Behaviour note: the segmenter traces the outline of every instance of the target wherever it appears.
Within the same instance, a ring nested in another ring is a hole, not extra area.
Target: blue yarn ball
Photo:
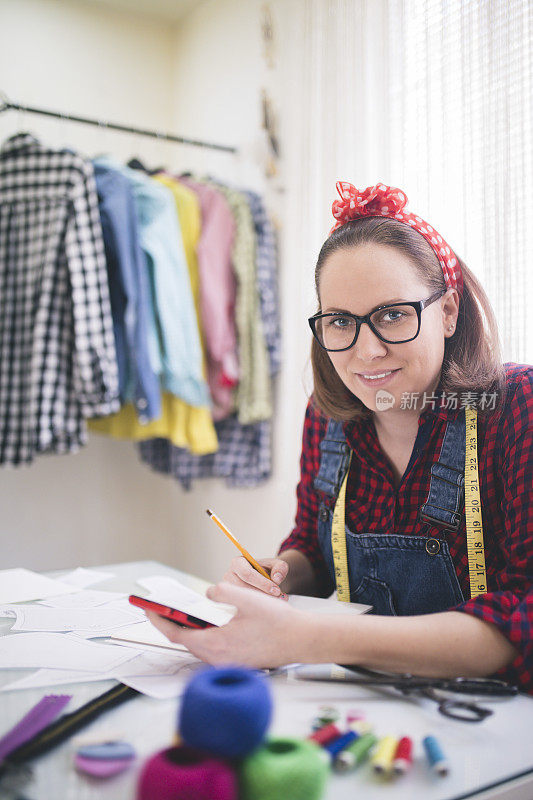
[[[256,749],[264,739],[272,715],[272,700],[269,686],[264,677],[257,672],[243,667],[212,667],[195,674],[185,688],[178,718],[178,729],[185,744],[224,758],[241,758]]]

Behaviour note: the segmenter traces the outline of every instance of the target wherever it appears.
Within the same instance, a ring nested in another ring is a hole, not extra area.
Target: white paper
[[[114,577],[113,573],[98,572],[98,571],[80,567],[70,572],[61,576],[61,581],[72,585],[80,589],[84,589],[97,583]]]
[[[173,607],[211,623],[215,625],[224,625],[231,619],[234,613],[229,606],[211,601],[203,595],[187,587],[176,580],[165,576],[152,576],[140,579],[136,582],[150,593],[150,599],[165,605]]]
[[[103,681],[109,680],[114,678],[112,673],[103,673],[43,668],[3,686],[0,691],[8,691],[51,686],[65,685],[75,683],[79,683]]]
[[[203,663],[189,654],[163,653],[159,649],[158,653],[137,653],[127,662],[119,667],[104,673],[87,672],[58,669],[40,669],[33,673],[4,686],[1,691],[9,691],[86,682],[104,681],[112,679],[118,680],[150,696],[161,699],[175,697],[180,694],[193,673]]]
[[[114,670],[114,674],[117,679],[121,680],[126,677],[158,677],[168,675],[174,675],[181,671],[190,671],[191,665],[203,663],[189,653],[151,652],[146,652],[137,656]]]
[[[123,669],[117,670],[116,674],[120,681],[142,693],[157,699],[167,699],[177,697],[181,695],[185,686],[196,671],[206,667],[203,663],[189,654],[175,654],[167,655],[145,654],[126,665]],[[130,674],[132,670],[142,674]]]
[[[122,627],[136,623],[137,615],[124,610],[111,609],[104,607],[89,609],[73,609],[51,608],[34,604],[15,607],[16,615],[16,620],[11,630],[12,632],[21,631],[63,632],[72,631],[95,635],[110,632]]]
[[[66,583],[39,574],[23,568],[16,568],[0,571],[0,604],[23,602],[40,599],[76,591],[75,587]]]
[[[314,613],[349,614],[359,614],[368,612],[373,607],[368,605],[338,601],[334,598],[327,599],[301,595],[290,595],[288,601],[291,606],[297,609]]]
[[[108,671],[131,659],[135,653],[131,650],[101,643],[94,643],[68,634],[39,632],[37,633],[20,633],[10,634],[0,637],[0,669],[27,668],[49,668],[96,672]]]
[[[145,647],[156,648],[164,648],[168,650],[188,651],[183,645],[174,643],[169,640],[156,628],[147,620],[143,622],[127,627],[121,628],[118,632],[110,634],[110,638],[118,643],[130,644],[134,644]]]
[[[39,604],[55,608],[91,608],[101,606],[105,604],[117,601],[128,596],[124,593],[114,592],[110,592],[99,590],[86,589],[67,595],[48,598],[39,602]]]

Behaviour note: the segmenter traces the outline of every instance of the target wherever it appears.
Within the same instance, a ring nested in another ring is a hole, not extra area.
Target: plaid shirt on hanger
[[[73,452],[87,441],[85,418],[112,413],[119,408],[117,367],[105,259],[92,164],[69,150],[55,150],[45,147],[29,134],[19,134],[7,140],[0,153],[0,464],[16,465],[31,462],[35,454]]]

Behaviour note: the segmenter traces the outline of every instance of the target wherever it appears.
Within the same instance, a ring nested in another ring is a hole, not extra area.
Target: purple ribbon
[[[56,718],[71,699],[72,695],[47,695],[40,700],[19,722],[0,739],[0,763],[14,750],[37,734],[50,724]]]

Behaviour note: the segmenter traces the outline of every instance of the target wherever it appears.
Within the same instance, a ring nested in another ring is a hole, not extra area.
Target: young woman
[[[314,392],[306,411],[295,527],[275,558],[261,560],[272,580],[263,577],[242,558],[234,558],[223,582],[209,589],[209,598],[235,605],[238,614],[223,628],[188,632],[150,614],[151,621],[173,641],[184,643],[197,657],[212,663],[232,661],[264,668],[295,662],[335,662],[430,676],[483,676],[497,673],[533,693],[533,523],[531,515],[533,386],[533,366],[501,363],[495,317],[479,282],[433,227],[406,210],[407,197],[400,190],[380,184],[360,192],[349,183],[338,183],[340,199],[332,205],[337,222],[320,252],[315,273],[319,312],[309,320],[313,333]],[[281,592],[329,596],[337,587],[338,596],[373,606],[371,615],[309,615],[279,600]],[[484,549],[479,540],[479,512],[474,515],[476,554],[468,562],[465,502],[465,453],[476,455],[476,443]],[[465,406],[477,416],[477,444]]]

